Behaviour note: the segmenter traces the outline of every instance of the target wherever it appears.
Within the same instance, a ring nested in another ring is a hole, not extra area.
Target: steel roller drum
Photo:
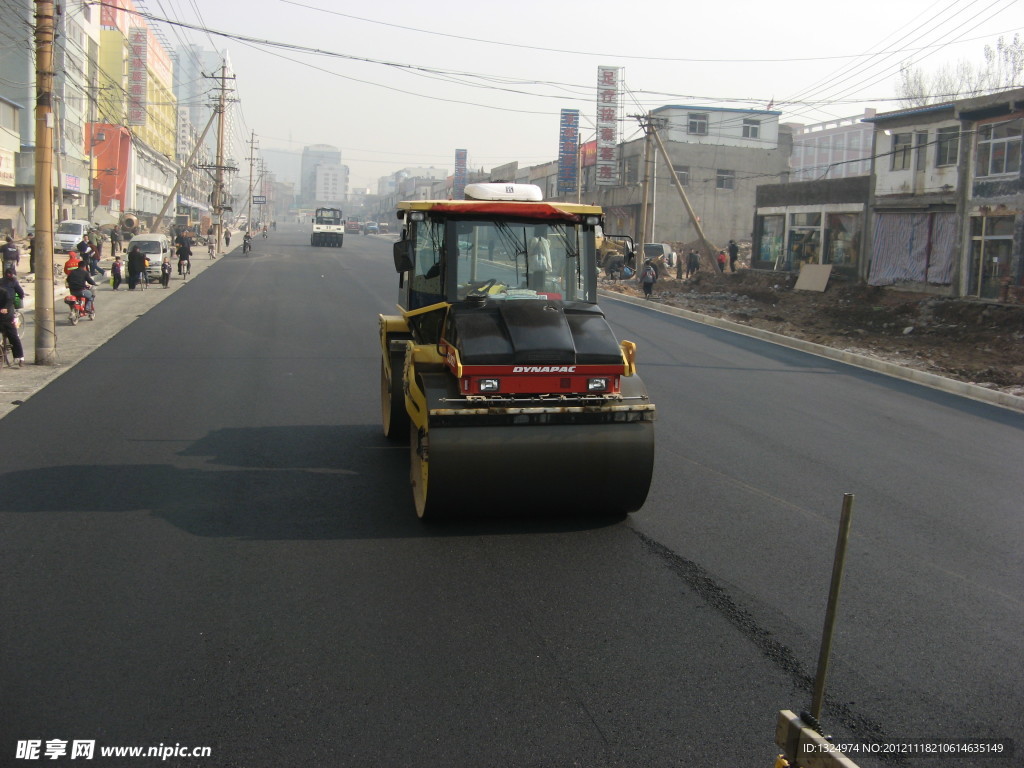
[[[428,458],[427,517],[450,515],[476,516],[493,512],[622,515],[640,508],[646,499],[652,477],[654,450],[654,425],[650,422],[565,425],[440,426],[429,428],[427,454]],[[417,468],[414,462],[413,478],[416,482]]]

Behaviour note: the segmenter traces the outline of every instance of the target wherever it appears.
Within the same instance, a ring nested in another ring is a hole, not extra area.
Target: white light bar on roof
[[[544,199],[542,191],[538,186],[530,184],[496,183],[476,183],[465,185],[465,196],[467,200],[540,202]]]

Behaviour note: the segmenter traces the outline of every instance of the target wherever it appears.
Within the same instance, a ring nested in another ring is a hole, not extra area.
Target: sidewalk
[[[177,258],[170,259],[176,267],[167,290],[157,283],[151,283],[146,290],[129,290],[125,281],[116,292],[111,288],[109,268],[113,258],[104,258],[99,265],[107,271],[107,278],[96,275],[96,319],[81,319],[77,326],[70,326],[63,298],[68,293],[62,278],[54,281],[54,307],[56,340],[54,365],[35,365],[35,294],[36,284],[29,274],[18,277],[26,294],[23,309],[26,321],[20,335],[26,352],[24,368],[4,367],[0,371],[0,419],[30,397],[79,362],[152,307],[199,278],[205,270],[217,264],[237,247],[238,243],[215,260],[210,260],[205,247],[196,247],[193,254],[191,275],[186,283],[176,273]],[[63,254],[54,254],[54,263],[62,267],[68,257]]]

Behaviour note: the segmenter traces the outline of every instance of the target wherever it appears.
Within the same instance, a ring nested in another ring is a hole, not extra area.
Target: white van
[[[59,223],[54,235],[54,253],[66,253],[76,249],[77,245],[87,233],[91,226],[89,221],[83,220],[72,220],[63,221]]]
[[[150,260],[147,274],[150,279],[159,281],[161,273],[161,265],[163,258],[171,255],[171,243],[168,236],[161,234],[137,234],[126,245],[126,249],[129,253],[135,246]]]

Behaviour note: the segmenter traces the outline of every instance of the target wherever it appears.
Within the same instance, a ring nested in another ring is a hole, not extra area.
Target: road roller
[[[386,439],[408,442],[412,494],[417,515],[425,519],[503,512],[624,515],[644,505],[653,472],[655,408],[636,370],[636,344],[618,340],[598,305],[598,271],[595,235],[604,218],[598,206],[544,201],[539,187],[525,184],[467,184],[463,200],[419,200],[398,203],[397,214],[403,225],[392,256],[399,279],[398,314],[380,316],[382,425]]]

